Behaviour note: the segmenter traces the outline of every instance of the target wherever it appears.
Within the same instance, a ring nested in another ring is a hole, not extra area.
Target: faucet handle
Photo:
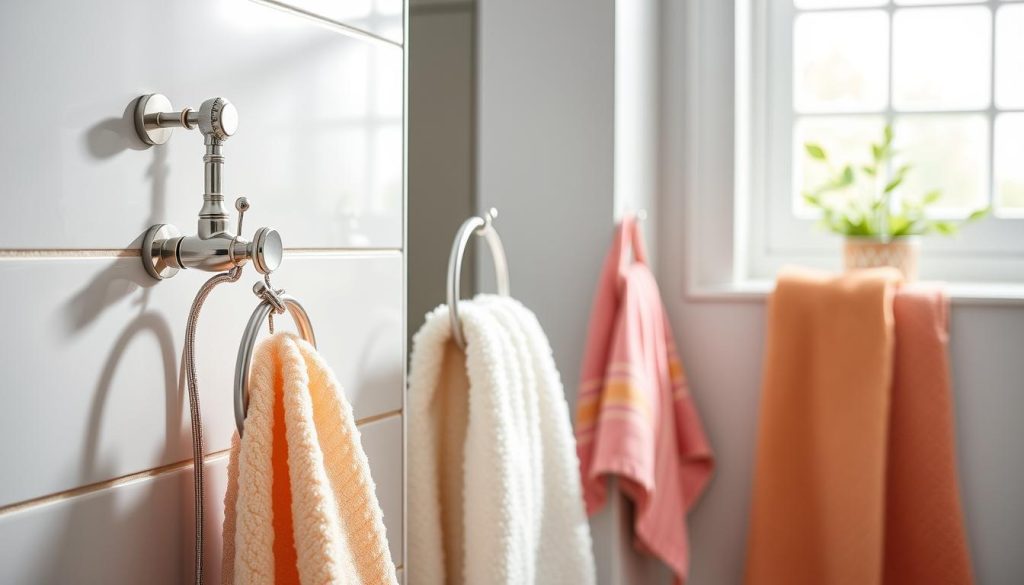
[[[237,110],[231,102],[221,96],[205,100],[200,107],[197,118],[197,124],[201,133],[206,136],[212,136],[218,140],[225,141],[237,131],[239,118]]]
[[[174,111],[170,101],[161,94],[147,94],[136,99],[134,109],[134,119],[137,135],[148,146],[164,144],[170,139],[172,128],[179,127],[190,129],[198,128],[201,134],[219,144],[231,137],[238,129],[239,117],[237,109],[229,100],[221,97],[212,98],[203,102],[198,111],[186,107],[179,111]]]
[[[267,227],[261,227],[256,232],[248,248],[248,255],[253,261],[254,266],[259,273],[268,274],[274,271],[280,266],[283,256],[283,243],[278,231]]]
[[[246,243],[245,256],[252,259],[254,267],[260,274],[268,274],[274,271],[280,266],[283,255],[283,244],[279,232],[271,228],[263,227],[256,230],[252,242]],[[235,207],[239,214],[236,235],[241,238],[244,215],[251,207],[250,201],[245,196],[236,198]]]
[[[241,236],[242,232],[244,214],[249,209],[251,205],[247,197],[241,196],[236,199],[235,203],[235,207],[238,212],[238,220],[236,232],[236,235]]]

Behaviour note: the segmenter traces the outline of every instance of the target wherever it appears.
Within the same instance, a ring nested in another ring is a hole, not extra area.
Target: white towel
[[[584,511],[569,412],[548,342],[535,316],[515,300],[483,294],[472,301],[461,301],[459,309],[468,348],[464,354],[452,340],[447,306],[432,311],[415,337],[410,376],[408,429],[409,585],[590,585],[596,580],[589,528]]]

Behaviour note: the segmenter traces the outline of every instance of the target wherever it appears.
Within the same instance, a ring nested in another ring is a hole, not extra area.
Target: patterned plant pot
[[[887,241],[872,237],[846,237],[844,247],[844,266],[846,270],[887,266],[899,269],[907,281],[912,282],[917,279],[917,274],[919,250],[919,240],[914,237],[899,238]]]

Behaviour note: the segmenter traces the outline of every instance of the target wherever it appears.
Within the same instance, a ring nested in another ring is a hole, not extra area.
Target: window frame
[[[995,11],[1009,2],[959,3],[934,5],[896,6],[892,0],[881,6],[852,9],[797,10],[791,0],[736,0],[751,6],[747,28],[755,54],[747,71],[737,70],[737,74],[751,76],[750,92],[747,96],[737,95],[737,107],[759,108],[763,115],[761,124],[751,123],[748,129],[736,128],[749,133],[750,162],[761,161],[760,166],[750,166],[750,208],[752,220],[749,241],[739,243],[749,249],[749,262],[744,271],[753,278],[767,278],[783,265],[795,262],[826,268],[836,268],[841,237],[815,229],[815,219],[798,217],[792,212],[793,128],[798,118],[830,115],[861,116],[881,116],[888,123],[898,116],[927,116],[961,112],[985,115],[987,128],[987,201],[993,201],[994,155],[994,119],[1005,110],[996,109],[993,94],[986,108],[973,110],[933,111],[899,111],[893,107],[893,18],[896,12],[931,8],[984,7],[991,11],[990,68],[990,93],[994,94],[995,44]],[[889,19],[888,33],[890,66],[886,107],[878,112],[862,113],[796,113],[792,105],[792,26],[798,13],[848,12],[852,10],[884,11]],[[1024,282],[1024,221],[1019,217],[988,217],[982,229],[974,225],[955,238],[929,237],[922,239],[921,273],[923,278],[965,282],[992,281]],[[769,70],[776,77],[771,82],[766,74]],[[737,28],[737,42],[744,30]]]
[[[774,269],[785,264],[800,264],[834,270],[839,268],[841,237],[807,231],[822,240],[823,248],[812,253],[788,254],[783,258],[764,247],[764,222],[755,220],[764,210],[764,157],[755,156],[756,140],[767,135],[766,102],[750,98],[766,87],[765,67],[757,61],[765,59],[764,35],[736,34],[764,22],[769,0],[693,0],[685,3],[667,2],[663,4],[662,112],[661,233],[663,278],[688,300],[761,299],[772,289]],[[1024,303],[1024,255],[952,258],[930,241],[921,260],[924,265],[939,259],[946,266],[954,262],[965,278],[957,277],[947,288],[955,301],[985,304]],[[996,282],[981,275],[986,274],[1012,274],[1013,281]],[[676,276],[680,264],[685,269]]]

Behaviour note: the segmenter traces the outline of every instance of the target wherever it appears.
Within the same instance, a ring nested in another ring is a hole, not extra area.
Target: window
[[[870,157],[870,143],[879,140],[887,123],[895,129],[896,167],[908,161],[914,164],[900,189],[907,194],[942,191],[934,215],[957,219],[980,207],[992,206],[989,218],[965,228],[959,238],[926,237],[921,277],[980,282],[1024,282],[1024,2],[917,0],[738,0],[736,7],[737,202],[742,220],[736,241],[744,265],[737,267],[741,279],[771,278],[780,266],[789,262],[837,268],[840,238],[817,229],[814,211],[803,203],[802,192],[822,183],[822,166],[807,163],[804,142],[821,143],[834,158],[855,162]]]

